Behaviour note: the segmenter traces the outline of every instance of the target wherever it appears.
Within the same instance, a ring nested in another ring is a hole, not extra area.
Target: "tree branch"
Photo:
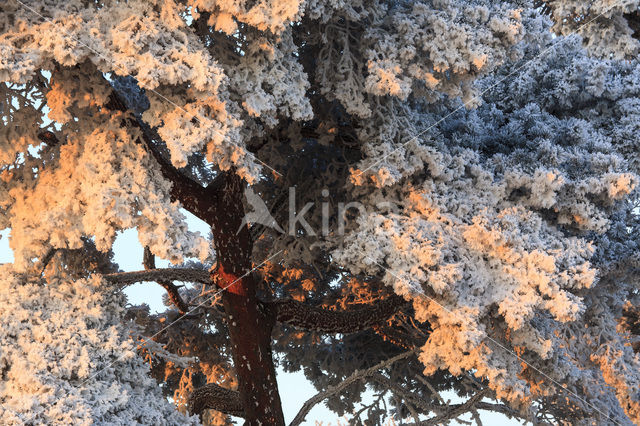
[[[324,391],[317,394],[304,403],[300,410],[289,426],[296,426],[302,423],[310,410],[317,404],[323,400],[335,394],[340,392],[352,384],[358,381],[371,376],[381,369],[387,367],[400,360],[415,354],[415,351],[407,351],[389,359],[383,361],[368,369],[361,371],[356,370],[354,373],[336,386],[330,386]]]
[[[410,338],[407,334],[400,331],[387,326],[379,325],[375,325],[371,327],[375,333],[382,337],[384,341],[387,341],[406,350],[411,350],[415,349],[416,345]]]
[[[58,251],[58,249],[54,247],[50,248],[42,259],[39,265],[40,273],[40,275],[42,275],[50,262]]]
[[[453,406],[445,414],[434,417],[423,422],[420,424],[425,426],[429,425],[429,426],[442,424],[447,421],[455,419],[460,416],[474,409],[477,403],[481,401],[486,394],[488,390],[484,389],[474,395],[462,404],[458,404]]]
[[[241,401],[239,392],[230,390],[219,386],[213,383],[209,383],[204,386],[197,389],[192,392],[188,399],[188,408],[190,413],[200,415],[206,409],[213,409],[222,413],[244,418],[245,414]]]
[[[161,268],[157,269],[118,273],[102,275],[108,282],[121,285],[126,285],[144,281],[164,281],[162,280],[177,281],[194,282],[212,285],[213,284],[210,278],[208,271],[191,268]]]
[[[53,133],[49,131],[43,131],[38,133],[38,135],[37,135],[41,142],[51,147],[55,146],[60,143],[57,137],[57,136]]]
[[[168,297],[172,304],[178,308],[180,314],[184,314],[188,312],[189,308],[188,304],[184,301],[179,292],[178,287],[173,284],[170,280],[159,279],[155,281],[167,291]],[[148,246],[144,246],[143,263],[145,270],[155,270],[155,257]]]
[[[339,311],[307,306],[303,303],[293,300],[278,301],[267,303],[267,308],[273,310],[277,321],[298,327],[321,332],[332,333],[351,333],[366,329],[379,324],[385,321],[407,303],[400,296],[392,295],[386,299],[368,306]]]
[[[372,327],[384,322],[406,304],[405,300],[396,295],[392,295],[386,299],[374,304],[347,310],[338,311],[308,306],[303,303],[290,299],[279,301],[263,302],[266,309],[277,321],[301,328],[328,333],[352,333]],[[170,281],[176,281],[195,282],[210,285],[214,284],[208,271],[191,268],[160,268],[137,271],[109,274],[103,276],[107,281],[115,284],[126,285],[144,281],[156,281],[166,289],[172,302],[182,310],[187,311],[189,307],[182,302],[176,287]],[[178,304],[184,304],[182,309]],[[176,301],[171,297],[177,296]]]
[[[373,380],[379,383],[398,395],[406,402],[410,402],[416,405],[423,413],[427,413],[433,409],[433,406],[420,398],[412,394],[390,379],[386,377],[378,372],[374,372],[371,376]]]
[[[388,298],[374,305],[348,310],[337,311],[308,306],[302,303],[293,300],[262,302],[269,313],[274,316],[276,320],[293,326],[328,333],[351,333],[373,327],[385,321],[407,303],[400,297],[393,295]],[[170,281],[198,282],[208,285],[213,285],[209,272],[203,270],[190,268],[160,268],[147,270],[109,274],[102,276],[109,282],[120,285],[126,285],[144,281],[156,281],[166,289],[171,294],[176,293],[178,297],[177,288]]]
[[[183,174],[170,163],[158,150],[152,142],[151,129],[149,126],[139,120],[133,113],[129,113],[129,117],[123,121],[129,125],[139,130],[141,135],[140,142],[144,145],[146,150],[152,155],[158,164],[163,177],[172,183],[171,192],[171,198],[180,202],[184,208],[199,218],[206,221],[207,215],[211,201],[211,193],[218,189],[217,178],[206,188]],[[115,90],[113,90],[105,107],[111,110],[125,112],[129,112],[126,104]]]
[[[502,404],[486,403],[487,402],[478,401],[475,405],[478,410],[483,410],[491,412],[497,412],[503,414],[509,418],[519,418],[524,420],[528,420],[519,413],[519,412],[506,405]]]

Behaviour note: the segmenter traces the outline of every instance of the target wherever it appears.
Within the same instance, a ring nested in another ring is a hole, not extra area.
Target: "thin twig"
[[[304,403],[301,409],[290,424],[290,426],[296,426],[302,423],[309,412],[316,404],[333,395],[340,392],[352,384],[356,382],[372,375],[381,369],[387,367],[400,360],[415,354],[415,351],[407,351],[389,359],[381,362],[372,367],[362,371],[357,370],[350,376],[340,383],[334,386],[330,386],[325,390],[317,394]]]
[[[487,391],[486,389],[480,391],[474,395],[465,402],[461,404],[455,406],[450,410],[448,410],[445,414],[437,416],[426,421],[421,423],[422,425],[427,426],[442,424],[444,421],[449,420],[455,419],[465,413],[472,410],[476,405],[486,395]]]

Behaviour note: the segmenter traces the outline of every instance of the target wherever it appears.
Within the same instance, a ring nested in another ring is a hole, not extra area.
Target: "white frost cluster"
[[[306,95],[309,84],[300,64],[296,60],[297,49],[292,39],[291,30],[284,32],[276,41],[265,37],[257,38],[249,43],[246,49],[246,54],[240,58],[238,63],[229,68],[230,81],[229,85],[234,94],[239,97],[241,105],[251,117],[259,117],[270,127],[275,126],[281,116],[290,117],[296,120],[312,119],[312,110]]]
[[[160,131],[170,149],[172,163],[179,167],[184,166],[186,157],[196,150],[205,149],[209,155],[209,160],[227,170],[233,164],[249,180],[255,179],[259,172],[254,160],[247,152],[238,136],[239,121],[226,108],[225,73],[194,34],[189,30],[174,1],[153,1],[109,2],[103,7],[95,9],[93,3],[80,0],[61,2],[53,8],[42,1],[26,1],[27,8],[16,2],[10,2],[0,16],[0,81],[28,83],[38,69],[46,68],[51,59],[64,66],[73,66],[89,60],[102,72],[134,77],[142,89],[152,89],[155,93],[150,95],[152,106],[145,117],[155,125],[160,125]],[[172,93],[171,86],[182,86],[179,98]],[[42,11],[40,16],[31,10]],[[185,97],[184,88],[189,92]]]
[[[510,369],[520,367],[498,349],[495,355],[481,344],[491,332],[491,323],[498,313],[513,336],[523,335],[531,350],[546,358],[550,350],[549,343],[539,340],[527,323],[542,311],[548,312],[558,321],[577,320],[585,305],[572,291],[588,288],[594,283],[595,273],[588,261],[594,251],[589,244],[579,239],[566,238],[530,210],[500,202],[501,184],[493,185],[486,178],[482,182],[472,179],[427,186],[383,200],[394,202],[403,213],[371,214],[361,221],[359,229],[348,236],[346,247],[335,253],[337,262],[350,265],[353,273],[372,272],[386,268],[385,280],[399,294],[412,301],[419,321],[428,321],[433,330],[421,356],[429,374],[440,368],[456,372],[475,369],[480,377],[487,376],[499,396],[513,401],[526,396],[525,388]],[[461,187],[452,194],[452,187]]]
[[[321,33],[310,36],[306,43],[318,46],[319,56],[315,64],[317,82],[328,99],[337,99],[349,113],[365,118],[380,109],[380,100],[389,95],[405,102],[411,93],[435,103],[444,94],[454,98],[459,96],[471,103],[475,102],[477,95],[471,83],[476,78],[494,69],[515,53],[512,48],[522,38],[521,10],[516,2],[494,2],[482,0],[463,2],[448,0],[433,1],[395,2],[309,2],[308,15],[320,18],[318,29]],[[344,20],[345,14],[358,24]]]
[[[16,268],[25,271],[36,258],[42,258],[49,248],[81,248],[83,236],[94,236],[97,249],[105,251],[110,248],[119,230],[138,228],[140,243],[149,246],[154,253],[175,262],[182,262],[184,255],[205,259],[209,254],[209,245],[205,238],[188,230],[178,204],[169,202],[170,184],[162,178],[152,158],[140,143],[134,143],[138,136],[119,124],[123,118],[116,113],[102,111],[98,109],[106,100],[104,82],[85,74],[69,71],[56,74],[46,98],[51,109],[49,116],[65,126],[68,137],[60,148],[59,155],[43,166],[40,158],[30,156],[24,160],[34,168],[35,172],[25,167],[5,170],[6,185],[2,205],[6,206],[5,218],[11,226],[11,246],[14,251]],[[70,118],[80,110],[92,110],[93,119],[76,122]]]
[[[638,25],[640,14],[640,1],[636,0],[613,1],[607,0],[595,0],[586,2],[579,0],[544,0],[554,17],[555,24],[553,28],[557,33],[566,35],[573,33],[577,33],[583,38],[585,46],[592,54],[606,58],[611,56],[628,59],[635,58],[640,50],[640,43],[636,32],[640,29]]]
[[[418,320],[427,321],[432,330],[420,357],[428,375],[441,368],[456,374],[471,370],[479,377],[486,377],[498,396],[515,404],[557,394],[554,383],[534,369],[524,365],[514,354],[523,354],[556,382],[566,384],[588,402],[581,408],[604,421],[608,415],[621,418],[623,408],[629,417],[639,422],[638,358],[617,333],[615,319],[625,298],[620,282],[617,302],[605,302],[606,276],[598,282],[593,236],[609,230],[612,208],[638,185],[638,167],[631,152],[638,152],[637,110],[629,108],[640,100],[640,68],[637,63],[623,64],[589,58],[581,49],[579,38],[569,38],[554,46],[513,79],[489,78],[480,86],[497,86],[485,96],[486,104],[473,111],[461,110],[407,147],[391,139],[370,148],[380,150],[362,163],[373,165],[374,172],[351,174],[355,184],[378,186],[377,191],[354,187],[353,195],[370,208],[334,253],[335,260],[355,273],[384,273],[384,281],[413,304]],[[395,206],[391,212],[375,211],[383,203]],[[423,114],[426,120],[437,121],[438,114]],[[376,166],[383,151],[393,153]],[[611,402],[617,393],[619,405]]]
[[[122,323],[125,299],[98,277],[76,281],[54,279],[47,283],[27,280],[15,274],[5,264],[0,274],[0,423],[7,425],[48,424],[86,425],[97,424],[158,425],[198,425],[198,420],[180,414],[163,396],[155,381],[148,376],[148,368],[136,354],[135,342],[128,335],[133,331]]]
[[[233,34],[237,29],[239,23],[246,24],[263,31],[269,31],[273,33],[280,33],[291,23],[300,19],[303,12],[302,8],[305,2],[298,0],[261,0],[255,1],[241,0],[237,1],[217,0],[187,0],[187,5],[198,12],[197,16],[204,11],[212,13],[207,23],[218,30],[228,34]]]
[[[430,2],[401,2],[390,10],[383,25],[395,28],[393,33],[374,28],[365,32],[365,37],[373,40],[372,46],[367,52],[367,61],[368,74],[365,81],[365,90],[377,95],[389,94],[405,100],[412,91],[413,82],[417,81],[427,93],[427,97],[437,98],[436,92],[445,93],[452,97],[461,96],[465,102],[473,97],[472,88],[468,83],[478,75],[503,63],[509,48],[517,42],[521,35],[520,11],[506,3],[481,0],[463,3],[447,0]]]

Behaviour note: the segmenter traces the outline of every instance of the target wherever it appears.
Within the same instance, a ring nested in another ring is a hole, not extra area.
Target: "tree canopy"
[[[639,424],[640,416],[639,176],[640,172],[640,1],[339,0],[6,0],[0,12],[0,229],[8,228],[15,262],[0,266],[0,422],[4,424],[226,424],[236,415],[251,425],[284,425],[276,367],[303,372],[320,392],[301,408],[292,424],[301,423],[312,406],[322,401],[338,414],[350,413],[354,423],[380,424],[387,415],[421,424],[443,424],[486,409],[535,424]],[[135,228],[145,256],[139,271],[121,272],[110,251],[119,232]],[[123,289],[136,282],[154,282],[166,289],[166,312],[127,304]],[[188,229],[185,210],[212,228],[208,236]],[[367,387],[378,396],[356,413],[355,409]],[[443,392],[454,392],[462,403],[445,402]],[[170,260],[172,268],[156,268],[156,258]]]

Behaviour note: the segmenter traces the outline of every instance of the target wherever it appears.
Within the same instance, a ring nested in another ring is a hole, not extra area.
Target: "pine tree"
[[[284,425],[275,366],[304,373],[320,392],[302,407],[292,424],[300,424],[312,406],[324,400],[337,414],[351,413],[355,424],[380,424],[386,416],[440,425],[484,409],[538,424],[632,424],[640,422],[638,199],[640,136],[639,0],[622,2],[443,0],[418,1],[174,0],[6,0],[0,14],[0,228],[10,228],[14,263],[2,266],[0,278],[0,423],[14,424],[225,424],[235,415],[250,424]],[[120,273],[110,251],[119,231],[135,228],[145,255],[141,271]],[[123,289],[146,280],[165,288],[167,311],[153,315],[147,306],[127,306]],[[185,210],[209,225],[210,236],[188,230]],[[356,408],[368,386],[378,396],[358,412]],[[452,390],[465,402],[448,404],[441,395]],[[172,261],[172,268],[156,268],[156,257]]]

